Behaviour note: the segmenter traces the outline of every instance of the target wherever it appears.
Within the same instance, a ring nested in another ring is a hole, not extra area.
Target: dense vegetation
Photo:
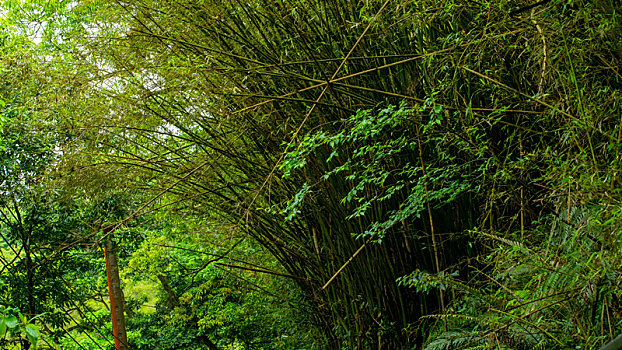
[[[102,0],[68,1],[4,0],[0,25],[0,346],[9,349],[114,349],[103,247],[119,255],[129,349],[598,349],[622,332],[622,25],[618,0],[471,1],[435,0],[246,0]]]

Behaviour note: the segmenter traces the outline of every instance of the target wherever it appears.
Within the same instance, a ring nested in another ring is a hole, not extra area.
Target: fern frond
[[[449,331],[443,333],[433,341],[425,346],[423,350],[441,350],[462,349],[477,344],[475,348],[482,348],[485,346],[479,332],[473,332],[465,331],[461,332]]]

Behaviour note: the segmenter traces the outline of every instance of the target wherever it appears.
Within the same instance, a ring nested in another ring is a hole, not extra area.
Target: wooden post
[[[109,293],[111,314],[115,347],[116,350],[129,350],[125,322],[124,307],[124,298],[120,282],[118,263],[117,255],[112,242],[112,232],[110,232],[106,241],[105,253],[106,269]]]

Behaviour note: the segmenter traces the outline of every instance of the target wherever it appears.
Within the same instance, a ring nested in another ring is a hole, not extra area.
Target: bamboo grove
[[[139,261],[139,254],[169,254],[137,233],[152,214],[174,209],[178,216],[164,225],[186,227],[174,220],[202,220],[199,250],[212,256],[199,269],[215,266],[238,277],[239,288],[260,273],[274,279],[264,285],[250,281],[255,292],[286,295],[285,307],[295,311],[310,336],[296,348],[359,349],[536,349],[599,348],[621,333],[622,305],[620,292],[622,107],[622,28],[619,2],[566,0],[484,2],[443,0],[251,0],[119,0],[64,3],[53,11],[40,4],[50,18],[41,45],[49,72],[59,80],[43,98],[59,139],[46,180],[76,196],[118,198],[103,206],[108,219],[90,219],[92,232],[64,240],[55,251],[90,251],[102,238],[101,228],[113,229],[123,256]],[[184,307],[183,270],[146,262],[173,311]],[[237,347],[211,333],[208,348],[282,348],[269,341]],[[187,325],[200,333],[206,319],[193,314]],[[16,17],[35,13],[23,5],[12,4]],[[135,348],[156,349],[155,345],[133,344],[130,320],[129,341]],[[277,291],[279,283],[290,292]]]

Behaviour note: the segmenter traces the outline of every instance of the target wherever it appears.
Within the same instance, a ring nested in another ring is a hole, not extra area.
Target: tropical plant
[[[429,348],[596,348],[619,332],[619,230],[621,123],[620,67],[622,28],[615,0],[460,2],[451,0],[393,1],[177,0],[61,2],[49,8],[38,2],[8,2],[11,28],[22,39],[38,15],[51,17],[42,26],[43,72],[53,73],[66,92],[37,74],[25,96],[37,96],[35,87],[45,86],[40,109],[32,101],[20,113],[30,111],[35,121],[48,114],[65,137],[54,157],[55,172],[45,173],[69,189],[65,196],[104,204],[110,193],[130,192],[135,200],[123,216],[95,219],[123,232],[120,245],[132,262],[126,272],[133,280],[146,273],[158,289],[163,318],[151,318],[143,311],[133,324],[137,338],[168,325],[198,332],[170,340],[196,345],[203,335],[205,346],[246,346],[276,334],[289,334],[281,321],[257,335],[245,332],[243,327],[277,318],[263,315],[236,322],[227,317],[272,304],[275,300],[244,290],[249,284],[263,292],[280,291],[278,279],[256,277],[250,271],[289,279],[286,303],[279,312],[288,315],[299,306],[312,326],[316,344],[328,348],[407,348],[423,345]],[[166,237],[173,230],[154,227],[141,236],[133,225],[166,208],[177,211],[170,222],[197,217],[208,229],[195,236]],[[153,247],[162,244],[184,248],[179,251]],[[79,238],[81,243],[100,237],[97,233]],[[14,59],[11,67],[29,67]],[[145,261],[132,252],[136,249],[147,256]]]

